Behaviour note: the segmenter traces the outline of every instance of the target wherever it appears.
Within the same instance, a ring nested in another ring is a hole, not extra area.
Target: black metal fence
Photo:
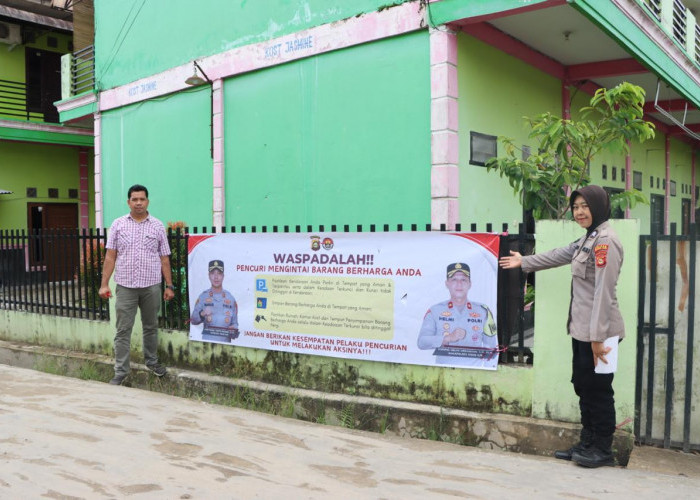
[[[653,228],[651,234],[640,236],[639,286],[636,389],[635,396],[635,435],[641,443],[659,445],[665,448],[679,448],[685,451],[700,450],[700,430],[697,424],[700,401],[693,383],[699,372],[695,355],[697,340],[694,334],[695,318],[697,254],[698,231],[695,224],[691,225],[689,235],[676,235],[676,224],[671,224],[670,235],[663,235],[660,228]]]
[[[105,251],[106,231],[92,230],[50,230],[33,232],[0,230],[0,308],[44,314],[100,320],[109,320],[109,304],[98,296]],[[163,302],[161,309],[160,327],[184,331],[189,328],[187,264],[189,234],[210,233],[288,233],[322,231],[341,232],[418,231],[423,229],[414,224],[409,226],[370,225],[292,226],[233,226],[228,228],[203,227],[168,229],[175,298],[169,302]],[[517,270],[498,270],[498,307],[497,316],[499,344],[507,348],[501,355],[501,362],[532,363],[533,311],[526,309],[524,302],[526,283],[524,275]],[[525,233],[522,224],[517,234],[506,234],[508,224],[503,224],[501,239],[501,255],[507,255],[510,249],[529,255],[534,247],[534,235]],[[493,224],[485,224],[485,232],[493,232]],[[471,224],[467,229],[477,233],[477,224]],[[423,227],[429,231],[435,230],[429,224]],[[463,231],[462,226],[458,224],[454,231]],[[447,231],[444,225],[438,230]]]
[[[106,236],[104,232],[97,230],[62,230],[31,231],[0,230],[0,308],[43,314],[102,320],[109,320],[109,305],[96,295],[99,288]]]

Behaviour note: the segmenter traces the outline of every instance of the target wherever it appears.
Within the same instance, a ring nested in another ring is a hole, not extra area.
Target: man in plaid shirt
[[[109,383],[120,386],[130,371],[130,339],[137,309],[141,312],[143,332],[143,351],[147,368],[160,378],[166,374],[166,368],[157,362],[157,330],[161,283],[163,277],[166,283],[163,299],[169,302],[174,296],[169,256],[170,250],[164,226],[161,221],[150,215],[147,209],[149,204],[147,188],[137,184],[128,189],[128,205],[131,213],[114,220],[109,232],[99,294],[104,300],[110,298],[109,278],[114,274],[116,284],[116,333],[114,342],[115,356],[115,375]]]

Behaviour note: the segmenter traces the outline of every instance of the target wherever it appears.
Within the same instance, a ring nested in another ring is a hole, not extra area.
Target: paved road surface
[[[700,479],[620,468],[589,470],[553,459],[487,451],[443,443],[398,438],[309,423],[232,408],[222,407],[131,388],[50,375],[0,364],[0,499],[132,498],[137,499],[363,499],[536,498],[645,499],[698,498]]]

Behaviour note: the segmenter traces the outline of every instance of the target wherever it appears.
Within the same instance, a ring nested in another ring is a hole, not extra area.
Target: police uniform
[[[537,271],[571,263],[571,299],[567,324],[568,332],[572,338],[572,383],[579,400],[582,429],[580,442],[567,451],[557,451],[556,457],[575,461],[587,467],[595,467],[614,464],[611,447],[616,421],[612,373],[604,374],[595,373],[591,342],[602,342],[614,336],[624,337],[624,325],[616,295],[616,287],[623,260],[623,249],[618,236],[607,221],[610,216],[610,205],[608,195],[601,187],[590,185],[573,192],[570,201],[572,208],[575,199],[580,195],[587,203],[594,219],[585,236],[567,246],[531,256],[522,256],[521,267],[524,272]]]
[[[583,342],[602,342],[609,338],[617,335],[624,338],[624,326],[616,295],[616,286],[623,259],[623,250],[619,238],[608,222],[603,222],[593,231],[567,246],[539,254],[522,257],[522,271],[527,272],[543,270],[571,263],[572,278],[570,311],[567,324],[569,333],[573,338]]]
[[[223,289],[217,292],[210,288],[201,293],[195,303],[190,320],[193,325],[203,324],[202,340],[209,340],[230,342],[233,332],[237,333],[238,325],[238,313],[237,302],[231,293]],[[223,271],[223,261],[211,261],[209,267],[210,271],[217,269]],[[205,313],[205,308],[210,308],[208,314]]]
[[[448,364],[478,367],[496,367],[498,359],[498,354],[495,350],[498,346],[497,330],[494,318],[488,306],[477,302],[468,302],[463,306],[456,306],[450,299],[434,305],[426,312],[417,341],[419,349],[436,349],[436,363],[441,364]],[[448,266],[448,279],[457,272],[461,272],[469,278],[470,274],[468,265],[461,263],[456,263]],[[444,337],[461,328],[467,333],[462,340],[450,342],[443,347]]]

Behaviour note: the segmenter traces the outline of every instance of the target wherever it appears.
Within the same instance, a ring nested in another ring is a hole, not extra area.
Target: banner
[[[189,236],[189,269],[190,339],[263,349],[348,358],[411,364],[447,366],[496,370],[498,362],[498,341],[496,324],[498,235],[478,233],[385,232],[381,233],[305,233],[209,234]]]

